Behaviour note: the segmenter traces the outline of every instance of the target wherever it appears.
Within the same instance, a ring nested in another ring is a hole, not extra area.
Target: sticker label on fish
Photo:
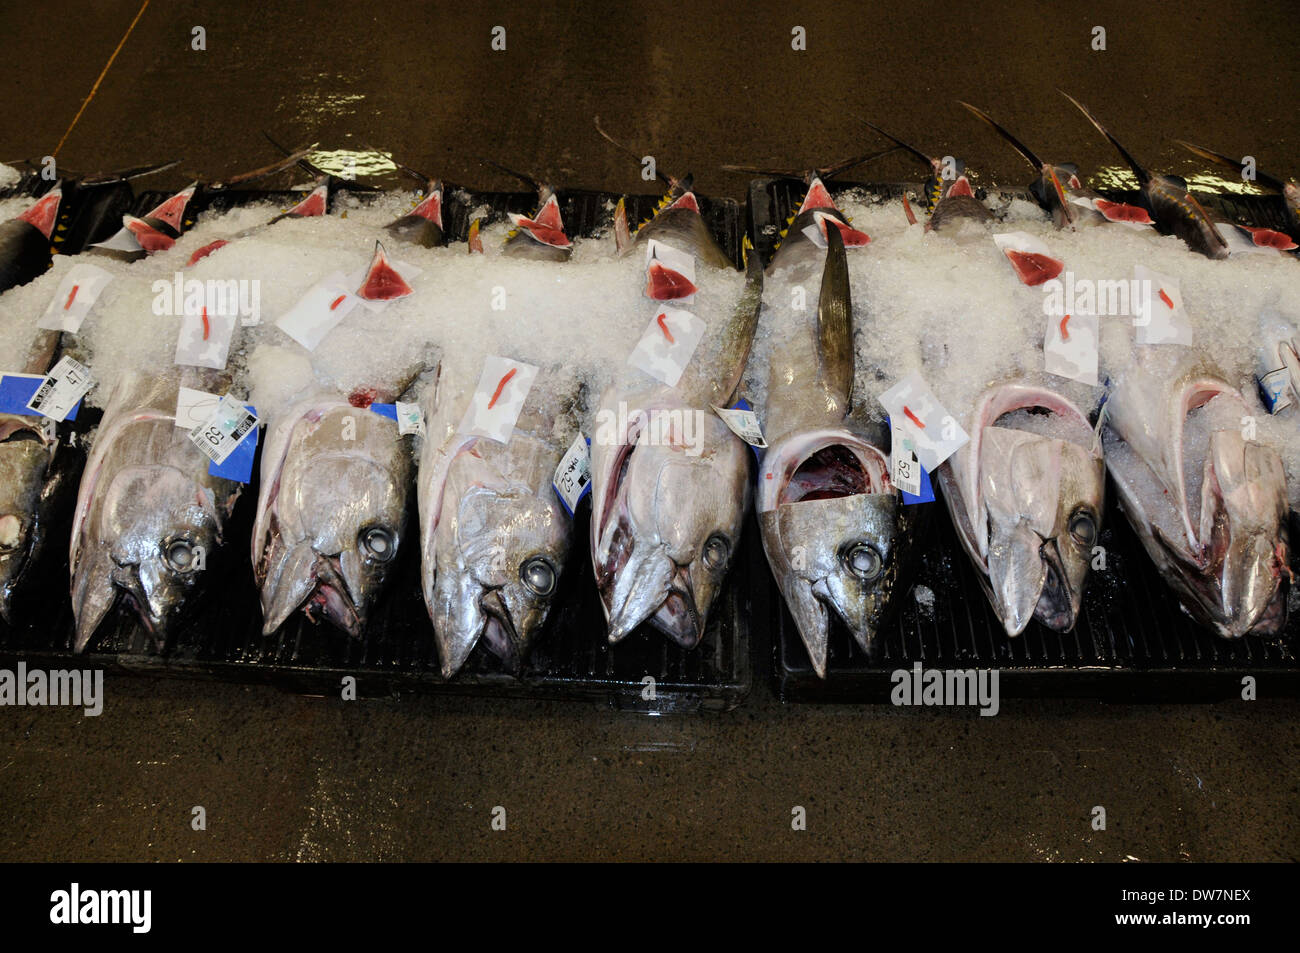
[[[68,356],[64,356],[49,373],[26,405],[29,410],[58,421],[63,421],[93,385],[94,381],[89,368]]]
[[[901,493],[904,505],[931,502],[935,499],[928,475],[922,467],[905,435],[894,425],[892,417],[890,421],[891,437],[891,453],[890,464],[891,480]]]
[[[1290,407],[1294,402],[1290,373],[1287,368],[1279,368],[1257,378],[1262,403],[1270,414],[1276,414]]]
[[[340,272],[335,272],[307,291],[294,307],[275,322],[278,327],[309,351],[314,351],[325,337],[361,300],[350,291],[356,284],[349,285],[347,277]]]
[[[458,428],[460,434],[486,437],[502,443],[508,443],[527,396],[539,372],[538,367],[497,356],[487,356],[480,379]]]
[[[590,461],[590,440],[579,432],[557,466],[553,479],[553,487],[567,513],[572,517],[580,501],[590,492],[591,484]]]
[[[64,276],[38,324],[41,329],[77,333],[102,292],[112,280],[111,273],[92,264],[80,263],[71,267]]]
[[[714,411],[723,421],[738,437],[751,446],[766,449],[768,445],[763,435],[757,414],[746,405],[731,408],[713,407]]]
[[[1177,281],[1137,263],[1134,267],[1134,276],[1150,293],[1144,296],[1149,303],[1145,313],[1134,318],[1136,344],[1143,345],[1173,343],[1189,346],[1193,345],[1193,334],[1190,320],[1184,308]]]
[[[425,431],[423,414],[418,403],[412,403],[397,401],[394,405],[400,435],[416,435],[423,436]]]
[[[675,387],[707,327],[706,323],[691,312],[672,308],[665,308],[658,311],[628,359],[629,363],[670,387]]]
[[[245,404],[228,395],[221,397],[215,409],[202,424],[198,425],[189,432],[190,439],[216,464],[223,464],[235,449],[256,426],[257,420],[255,415]]]
[[[1066,314],[1059,317],[1048,316],[1044,343],[1045,367],[1048,373],[1094,386],[1098,386],[1098,363],[1099,317],[1095,314]]]
[[[32,410],[26,405],[46,379],[45,375],[5,372],[0,377],[0,412],[22,416],[32,416]],[[65,419],[74,421],[77,417],[78,404],[67,415]],[[47,419],[48,424],[55,423]]]
[[[951,414],[942,406],[919,374],[911,373],[879,396],[880,401],[926,471],[932,473],[954,452],[969,441],[969,436]]]

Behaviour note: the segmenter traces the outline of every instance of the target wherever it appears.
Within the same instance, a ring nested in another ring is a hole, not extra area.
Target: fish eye
[[[868,544],[860,542],[852,546],[845,551],[842,558],[848,569],[862,581],[872,581],[880,575],[883,567],[883,561],[878,551]]]
[[[1095,518],[1086,510],[1079,510],[1071,518],[1069,525],[1070,534],[1081,546],[1090,547],[1095,541],[1097,530]]]
[[[552,593],[556,584],[556,571],[544,558],[536,557],[527,561],[521,566],[520,573],[521,581],[538,596],[546,596]]]
[[[707,567],[715,570],[720,569],[727,564],[730,554],[730,545],[726,538],[720,535],[714,535],[706,542],[703,552],[703,560]]]
[[[184,572],[189,571],[194,565],[194,548],[190,541],[183,539],[175,539],[165,544],[165,557],[170,566],[177,571]]]
[[[396,548],[395,541],[392,534],[386,529],[382,527],[372,527],[362,531],[359,538],[365,553],[377,560],[386,562],[392,559],[395,554]]]

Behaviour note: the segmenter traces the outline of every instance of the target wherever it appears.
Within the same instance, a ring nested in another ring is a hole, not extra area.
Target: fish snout
[[[1239,546],[1231,546],[1226,553],[1220,576],[1222,622],[1220,626],[1221,634],[1229,638],[1239,638],[1249,633],[1274,634],[1285,625],[1287,596],[1290,580],[1285,544],[1277,544],[1265,535],[1252,535]]]
[[[995,607],[1008,635],[1019,636],[1033,618],[1048,579],[1049,567],[1043,552],[1046,541],[1027,524],[1019,523],[1009,529],[994,534],[991,539],[987,561],[989,583]]]

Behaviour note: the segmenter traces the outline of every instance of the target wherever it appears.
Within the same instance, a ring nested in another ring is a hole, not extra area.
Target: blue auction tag
[[[245,484],[251,481],[254,462],[259,439],[260,425],[254,425],[250,433],[235,447],[221,464],[210,462],[209,475]],[[247,405],[250,411],[256,416],[256,408],[251,405]]]
[[[933,502],[935,498],[929,474],[918,462],[917,466],[920,471],[920,495],[913,495],[901,490],[904,505]]]
[[[0,378],[0,412],[24,416],[40,416],[26,406],[45,379],[45,375],[34,375],[11,373],[5,373]],[[66,420],[75,420],[81,404],[79,400],[77,404],[67,415]]]
[[[396,422],[397,418],[396,404],[382,403],[371,403],[368,408],[375,413],[389,418]]]

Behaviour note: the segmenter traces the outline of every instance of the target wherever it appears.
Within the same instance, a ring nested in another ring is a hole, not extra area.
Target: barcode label
[[[579,433],[557,467],[553,481],[554,489],[568,512],[572,515],[578,504],[589,490],[591,480],[589,443],[583,435]]]
[[[193,428],[189,433],[190,439],[216,464],[221,465],[256,425],[258,419],[245,405],[226,394],[222,397],[216,409],[205,422]]]
[[[94,383],[89,368],[65,355],[49,373],[27,404],[28,409],[54,420],[63,421]]]

